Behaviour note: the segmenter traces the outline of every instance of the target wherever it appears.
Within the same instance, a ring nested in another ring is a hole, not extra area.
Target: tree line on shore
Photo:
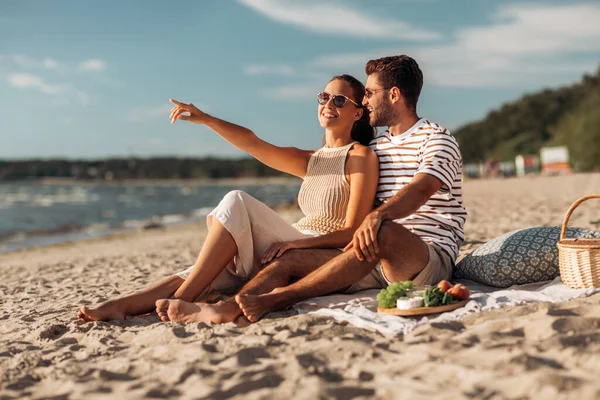
[[[82,180],[113,180],[136,179],[213,179],[255,177],[272,177],[286,175],[280,172],[270,168],[252,158],[228,159],[219,159],[210,157],[201,159],[169,157],[154,157],[145,159],[141,158],[117,158],[102,160],[66,160],[62,159],[38,160],[0,161],[0,181],[10,181],[45,178],[68,178]]]
[[[484,119],[467,124],[453,132],[459,143],[465,163],[477,163],[490,160],[503,161],[514,160],[517,155],[530,155],[539,154],[541,148],[548,146],[566,146],[569,151],[570,162],[574,170],[583,172],[600,170],[600,67],[594,75],[585,75],[580,82],[556,89],[546,89],[536,93],[524,95],[517,100],[503,105],[497,109],[490,111]]]
[[[460,145],[464,163],[478,163],[491,160],[503,161],[514,160],[517,155],[539,154],[541,147],[562,145],[568,147],[572,168],[582,172],[600,170],[600,67],[595,74],[584,76],[579,83],[555,89],[546,89],[536,93],[526,95],[495,110],[490,111],[484,119],[470,123],[453,131]],[[131,157],[100,160],[69,160],[61,159],[39,160],[0,161],[0,181],[10,181],[51,177],[58,178],[112,180],[135,179],[213,179],[251,177],[272,177],[285,175],[262,164],[253,158],[221,159],[210,157],[198,159],[170,157],[136,158]]]

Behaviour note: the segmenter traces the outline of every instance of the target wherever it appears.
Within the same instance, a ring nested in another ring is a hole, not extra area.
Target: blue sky
[[[419,108],[420,114],[451,129],[485,116],[486,112],[527,92],[569,84],[598,68],[600,57],[600,1],[385,0],[371,1],[266,0],[144,1],[12,1],[0,1],[0,158],[9,159],[36,157],[99,158],[107,156],[145,156],[162,155],[191,156],[236,156],[241,154],[208,129],[179,122],[173,126],[169,124],[169,97],[195,104],[214,115],[248,127],[263,138],[277,144],[309,149],[319,147],[323,130],[318,126],[316,95],[333,75],[349,72],[364,81],[364,63],[369,59],[392,54],[410,54],[418,60],[426,77]]]

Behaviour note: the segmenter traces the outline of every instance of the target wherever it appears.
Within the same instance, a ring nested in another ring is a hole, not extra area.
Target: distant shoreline
[[[132,185],[145,186],[177,185],[184,186],[191,186],[212,185],[219,186],[242,185],[255,185],[272,184],[289,185],[294,184],[301,185],[302,179],[290,176],[288,177],[253,177],[231,178],[209,179],[205,178],[197,179],[132,179],[114,180],[110,181],[106,180],[80,180],[69,178],[45,178],[26,180],[4,181],[0,181],[0,184],[33,184],[31,183],[46,185],[67,185],[76,186],[91,185],[114,186]]]

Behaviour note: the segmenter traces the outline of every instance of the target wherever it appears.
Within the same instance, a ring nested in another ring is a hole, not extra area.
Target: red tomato
[[[445,280],[443,280],[439,282],[437,286],[441,291],[445,293],[446,292],[452,287],[451,283]]]
[[[461,284],[456,284],[455,286],[448,290],[448,294],[449,293],[456,299],[460,301],[468,299],[470,293],[469,289],[465,286]]]

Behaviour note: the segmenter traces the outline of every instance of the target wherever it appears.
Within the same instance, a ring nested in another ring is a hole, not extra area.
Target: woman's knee
[[[223,198],[222,202],[235,203],[240,202],[244,202],[247,198],[249,195],[245,192],[241,190],[233,190],[229,192],[223,197]]]
[[[246,213],[248,202],[248,200],[252,197],[245,192],[241,190],[234,190],[227,193],[223,198],[219,204],[215,209],[215,212],[219,212],[223,215],[235,214],[239,212]]]

